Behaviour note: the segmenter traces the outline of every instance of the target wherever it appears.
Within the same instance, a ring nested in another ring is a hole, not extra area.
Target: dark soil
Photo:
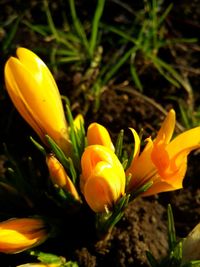
[[[81,238],[81,242],[77,243],[79,230],[75,236],[75,240],[70,243],[66,237],[66,249],[62,243],[56,250],[69,260],[77,261],[80,267],[101,267],[105,266],[124,267],[149,267],[145,252],[150,250],[156,259],[160,259],[167,254],[168,249],[167,236],[167,204],[171,203],[175,221],[175,225],[178,237],[184,237],[200,220],[200,181],[199,177],[200,169],[199,163],[200,155],[197,151],[189,157],[188,171],[184,183],[184,189],[169,193],[164,193],[154,197],[140,198],[132,202],[126,210],[124,218],[115,226],[113,230],[104,240],[98,241],[93,237],[88,238],[86,233],[91,234],[89,227]],[[142,128],[144,137],[155,134],[169,109],[173,106],[177,111],[178,122],[181,117],[177,103],[173,97],[187,99],[187,93],[182,89],[177,89],[160,77],[152,66],[141,76],[144,84],[144,92],[140,93],[131,85],[125,86],[112,84],[108,86],[101,96],[99,112],[94,112],[91,106],[85,115],[86,126],[93,121],[97,121],[108,128],[115,142],[120,129],[125,129],[125,140],[127,144],[133,141],[127,127],[133,127],[139,132]],[[1,116],[1,139],[8,144],[10,150],[23,161],[30,154],[37,157],[37,153],[26,136],[33,135],[30,129],[13,109],[4,91],[1,98],[3,108],[0,112]],[[190,1],[184,0],[176,3],[171,14],[168,19],[168,26],[172,34],[182,37],[196,37],[200,36],[199,22],[200,18],[200,9],[198,1]],[[200,62],[198,46],[189,46],[185,49],[192,49],[183,55],[186,62],[191,62],[191,73],[188,69],[188,74],[194,89],[195,104],[199,104],[200,98],[199,89],[200,85],[198,76],[194,71]],[[81,112],[84,99],[81,95],[75,97],[76,91],[73,85],[73,81],[68,78],[62,79],[64,70],[57,75],[57,81],[64,93],[66,86],[74,90],[68,90],[68,94],[73,100],[72,105],[74,114]],[[0,255],[0,262],[2,267],[14,267],[19,264],[35,261],[24,253],[16,255]],[[5,176],[6,158],[1,145],[0,171],[1,177]],[[33,42],[29,44],[29,40],[24,41],[24,35],[18,38],[18,44],[31,48],[38,42],[34,38],[30,38]],[[176,133],[180,132],[185,128],[180,122],[176,124]],[[42,245],[40,250],[44,248],[48,253],[53,253],[55,248],[52,244],[53,252]],[[174,49],[180,54],[177,63],[182,58],[183,50]],[[6,5],[12,9],[12,1]],[[77,231],[71,227],[70,232]],[[10,9],[6,8],[9,15]],[[170,94],[171,98],[165,98]],[[14,120],[14,124],[9,123]]]

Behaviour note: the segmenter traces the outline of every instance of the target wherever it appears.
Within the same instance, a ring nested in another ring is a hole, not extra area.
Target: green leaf
[[[200,260],[196,260],[198,261],[192,261],[185,264],[180,267],[200,267]]]
[[[30,137],[31,142],[35,145],[40,152],[42,152],[43,155],[46,156],[46,152],[45,148],[32,137]]]
[[[63,257],[58,256],[54,254],[46,253],[38,251],[30,251],[30,255],[37,257],[37,259],[41,261],[42,263],[49,264],[55,263],[56,264],[60,264],[60,267],[61,265],[66,263],[66,259]]]
[[[148,261],[151,266],[152,267],[159,267],[158,263],[151,253],[148,251],[146,251],[146,256]]]
[[[98,31],[100,19],[103,13],[105,2],[105,0],[98,0],[97,6],[95,12],[92,24],[92,28],[91,35],[89,43],[89,47],[90,55],[93,56],[95,49],[97,41]]]
[[[148,190],[153,184],[153,181],[149,181],[134,191],[130,193],[130,201],[134,199],[140,195],[141,194]]]
[[[67,157],[66,157],[64,153],[61,149],[54,141],[50,136],[46,135],[45,136],[46,138],[50,146],[50,147],[62,165],[67,169],[69,169],[69,161]]]
[[[168,218],[168,233],[169,247],[170,251],[173,251],[174,250],[177,243],[176,238],[176,233],[174,224],[174,220],[171,206],[169,203],[168,206],[167,212]]]
[[[123,143],[124,134],[124,130],[122,128],[122,131],[121,129],[117,139],[115,147],[115,153],[118,158],[121,159],[122,155]]]

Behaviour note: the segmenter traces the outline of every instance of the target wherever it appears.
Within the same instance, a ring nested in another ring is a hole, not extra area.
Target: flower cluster
[[[113,144],[110,135],[105,127],[95,122],[89,125],[85,134],[83,117],[79,115],[73,120],[69,107],[67,107],[68,120],[66,120],[61,98],[55,81],[49,70],[42,60],[32,52],[24,48],[17,48],[17,58],[10,57],[5,66],[5,82],[8,93],[15,106],[21,115],[36,132],[45,146],[44,151],[49,172],[50,180],[55,187],[62,191],[68,201],[74,200],[73,205],[87,205],[97,216],[97,225],[106,231],[114,225],[123,215],[124,207],[137,195],[148,196],[163,192],[182,188],[183,181],[187,168],[187,156],[193,150],[200,148],[200,127],[196,127],[181,134],[172,139],[175,126],[175,111],[171,108],[154,139],[150,137],[145,140],[146,144],[141,152],[141,139],[134,129],[130,129],[133,135],[134,143],[134,151],[129,158],[119,157],[118,152],[122,147],[122,137],[116,148]],[[12,253],[22,251],[45,240],[48,235],[41,220],[28,218],[2,222],[0,226],[0,252]],[[26,220],[26,228],[22,227]]]

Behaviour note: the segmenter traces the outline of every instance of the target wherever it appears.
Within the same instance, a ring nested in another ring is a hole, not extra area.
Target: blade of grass
[[[11,29],[8,34],[7,37],[4,42],[2,48],[3,51],[6,51],[9,46],[13,40],[15,36],[18,29],[19,23],[21,19],[21,16],[17,17],[19,18],[16,18],[11,28]]]
[[[130,49],[118,60],[118,62],[113,66],[114,67],[110,69],[105,76],[105,78],[103,80],[103,84],[106,84],[119,69],[128,59],[131,55],[131,54],[136,52],[137,48],[138,47],[134,47]]]
[[[81,23],[78,18],[76,13],[75,4],[74,0],[69,0],[69,2],[70,10],[74,26],[75,29],[77,33],[81,39],[85,48],[88,53],[89,53],[89,45],[86,35],[85,31]]]
[[[157,25],[160,26],[166,18],[171,10],[173,6],[173,3],[171,3],[166,9],[164,12],[159,18],[157,22]]]
[[[162,76],[164,76],[166,80],[167,80],[171,83],[178,88],[180,88],[180,79],[178,77],[179,74],[169,65],[157,57],[151,54],[148,54],[148,55],[152,61],[155,66]],[[172,76],[168,75],[171,74]]]
[[[53,20],[48,4],[47,0],[43,0],[44,2],[44,7],[48,23],[50,29],[54,37],[58,43],[62,43],[68,48],[71,50],[75,50],[74,46],[69,42],[68,41],[67,39],[61,39],[57,30],[54,24]]]
[[[175,228],[173,215],[171,206],[169,203],[167,211],[168,219],[168,231],[169,247],[170,251],[174,250],[174,249],[176,245],[176,232]]]
[[[113,26],[105,24],[101,24],[105,29],[110,31],[122,37],[128,41],[133,42],[131,43],[137,44],[137,39],[134,38],[130,35],[123,31]]]
[[[89,42],[89,49],[90,55],[94,56],[93,55],[95,50],[97,39],[99,25],[100,19],[103,13],[105,2],[105,0],[98,0],[97,6],[95,12],[92,24],[92,29],[91,36]]]
[[[136,53],[132,53],[130,60],[130,71],[132,78],[135,83],[136,87],[140,90],[141,93],[143,91],[143,87],[138,75],[136,69],[134,65],[134,61],[135,59]]]
[[[30,29],[35,32],[40,34],[41,35],[45,37],[48,35],[48,31],[47,27],[44,27],[44,25],[33,25],[26,20],[24,20],[22,21],[24,25],[25,25]]]

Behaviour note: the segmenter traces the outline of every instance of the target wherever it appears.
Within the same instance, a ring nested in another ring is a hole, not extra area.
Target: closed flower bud
[[[52,182],[57,185],[65,191],[70,193],[76,200],[79,200],[80,198],[74,185],[69,177],[66,172],[64,168],[60,162],[51,154],[47,156],[46,160],[50,175]]]
[[[103,212],[111,208],[124,193],[125,189],[125,175],[124,170],[116,155],[109,148],[99,145],[91,145],[86,148],[82,156],[81,163],[82,168],[81,183],[81,189],[88,204],[93,211],[98,212]]]
[[[5,253],[17,253],[28,249],[34,246],[38,245],[44,241],[45,241],[48,236],[48,234],[45,222],[41,219],[31,218],[21,218],[17,219],[11,219],[0,223],[0,252]]]
[[[112,142],[109,134],[106,128],[103,126],[97,123],[91,123],[88,128],[87,133],[87,137],[88,145],[101,145],[106,147],[112,150],[113,151],[115,150],[114,146]]]
[[[182,263],[185,263],[194,260],[200,260],[200,223],[195,226],[195,227],[184,240],[183,242],[182,251]]]
[[[17,109],[22,116],[36,132],[44,143],[47,144],[45,135],[49,135],[66,154],[69,154],[70,146],[68,135],[68,130],[60,95],[57,86],[53,77],[46,65],[38,56],[29,50],[24,48],[17,48],[17,58],[11,56],[7,61],[5,67],[5,80],[6,88],[11,99]]]

